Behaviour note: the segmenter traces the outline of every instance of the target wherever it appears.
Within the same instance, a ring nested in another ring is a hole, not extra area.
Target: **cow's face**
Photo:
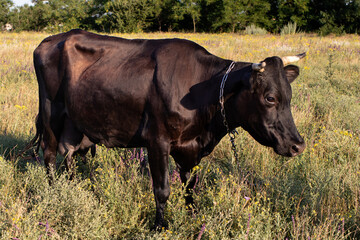
[[[292,92],[290,84],[299,75],[299,70],[297,66],[291,65],[284,67],[283,62],[279,57],[272,57],[264,60],[262,65],[257,69],[253,68],[250,80],[250,88],[237,95],[236,101],[241,102],[246,104],[237,104],[238,107],[237,112],[241,112],[241,121],[241,126],[246,130],[260,143],[273,148],[280,155],[292,157],[302,153],[305,148],[305,144],[303,139],[298,132],[294,123],[290,107]]]

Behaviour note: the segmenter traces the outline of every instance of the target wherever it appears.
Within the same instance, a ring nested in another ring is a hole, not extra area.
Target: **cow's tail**
[[[39,111],[39,113],[36,118],[36,132],[34,137],[29,143],[29,148],[36,146],[35,147],[35,153],[38,154],[39,150],[43,135],[43,130],[44,128],[42,120],[41,111]]]
[[[43,125],[42,118],[40,110],[38,115],[37,115],[35,124],[36,126],[36,131],[35,135],[30,141],[16,156],[16,158],[20,157],[24,157],[24,155],[28,150],[33,149],[34,149],[33,152],[32,157],[37,158],[43,135]],[[35,146],[35,150],[34,148]]]
[[[40,70],[36,66],[38,65],[37,60],[38,60],[36,55],[34,51],[34,63],[36,75],[38,80],[39,88],[39,111],[35,121],[36,131],[35,135],[20,153],[15,156],[18,157],[23,157],[24,153],[31,149],[35,149],[33,151],[32,157],[38,158],[37,157],[42,140],[43,136],[44,127],[42,113],[42,107],[43,103],[41,91],[41,85],[38,79],[42,79]]]

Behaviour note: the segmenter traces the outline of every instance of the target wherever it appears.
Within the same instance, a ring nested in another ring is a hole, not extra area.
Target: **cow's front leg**
[[[169,154],[169,147],[165,146],[160,146],[163,144],[159,144],[152,148],[148,148],[149,160],[150,169],[152,177],[153,185],[153,190],[155,198],[156,204],[156,214],[155,223],[152,229],[160,231],[163,228],[168,228],[167,224],[164,219],[164,211],[165,205],[170,193],[169,180],[168,164]]]
[[[199,155],[199,146],[197,141],[191,141],[186,144],[183,144],[174,148],[171,153],[180,171],[180,175],[181,181],[185,190],[185,202],[187,207],[192,211],[194,206],[193,193],[193,189],[196,182],[197,174],[191,174],[191,169],[198,164],[200,160]]]
[[[193,189],[195,185],[197,175],[195,174],[191,174],[190,170],[186,170],[180,169],[180,176],[183,186],[184,184],[185,190],[185,198],[186,206],[189,207],[193,207],[194,203],[193,196]]]

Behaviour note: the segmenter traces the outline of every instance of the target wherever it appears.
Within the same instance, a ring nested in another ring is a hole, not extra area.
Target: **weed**
[[[263,35],[267,34],[267,31],[265,29],[255,26],[257,25],[252,24],[252,25],[246,27],[244,31],[245,34],[252,35]]]
[[[298,30],[296,22],[292,23],[294,22],[290,22],[286,25],[284,25],[280,32],[281,35],[283,35],[296,34]]]

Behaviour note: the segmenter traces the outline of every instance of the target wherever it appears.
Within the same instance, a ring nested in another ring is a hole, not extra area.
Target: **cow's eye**
[[[270,96],[266,96],[268,97],[265,97],[266,102],[270,104],[275,104],[276,101],[274,97]]]

